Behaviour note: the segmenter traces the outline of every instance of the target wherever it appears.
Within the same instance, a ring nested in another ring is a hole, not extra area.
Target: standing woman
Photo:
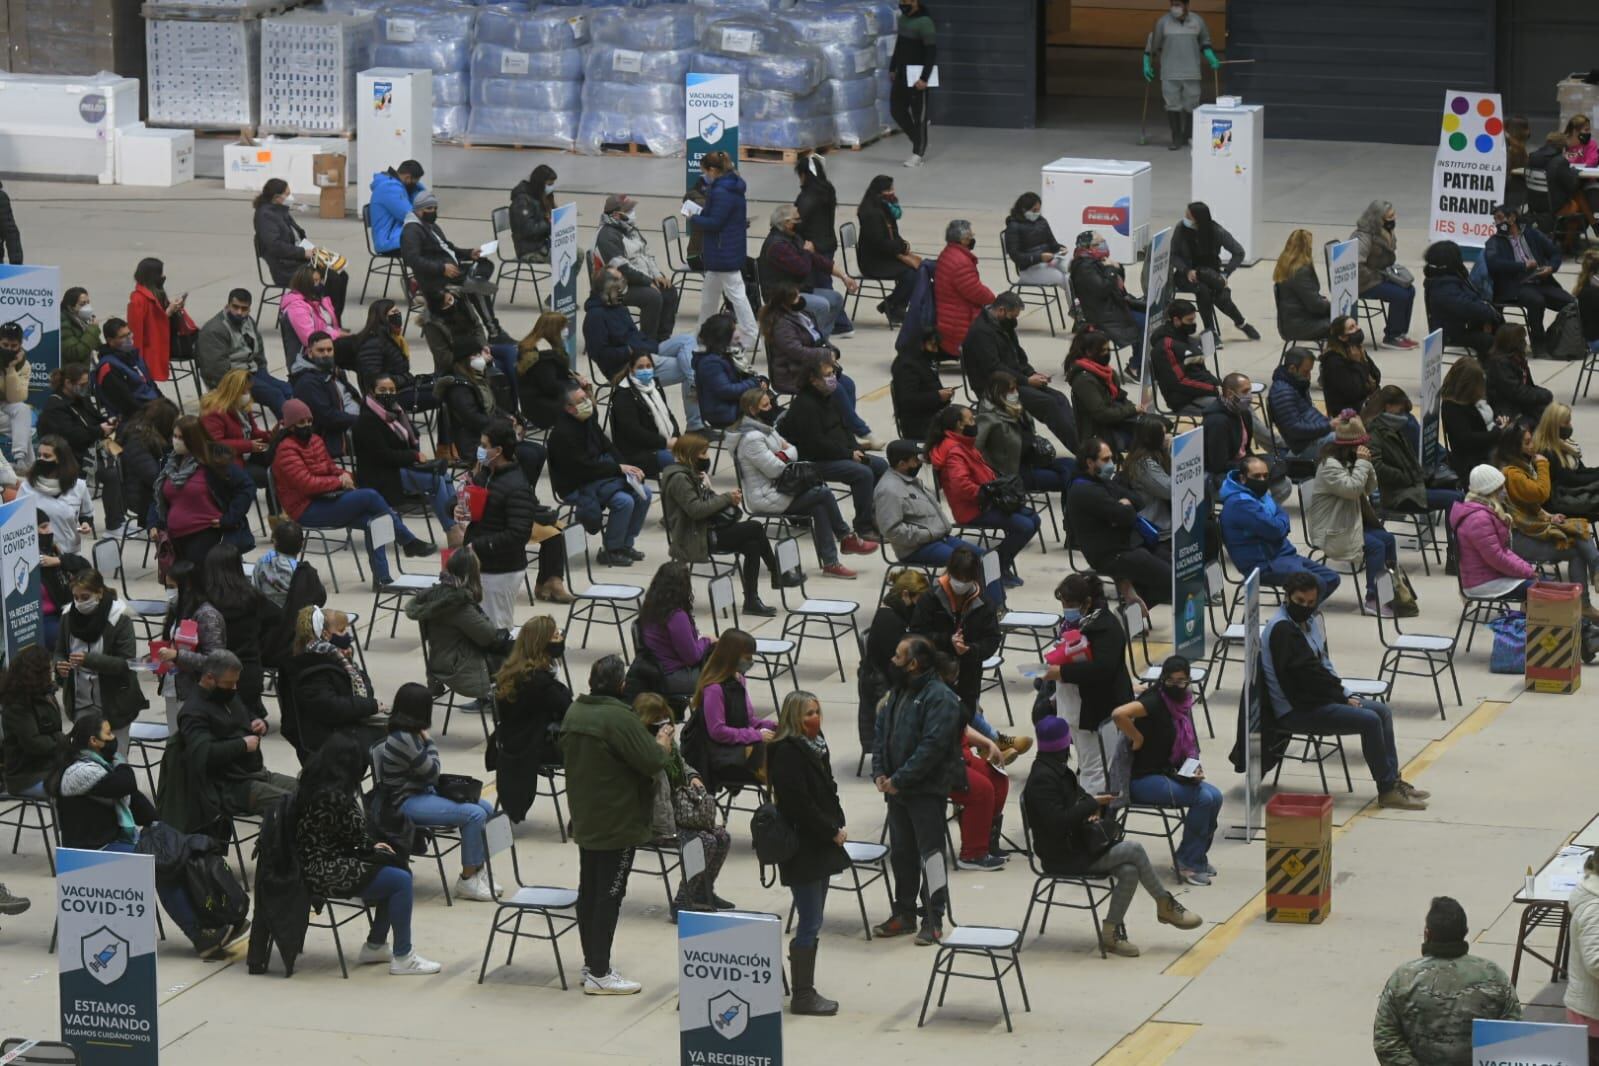
[[[727,152],[714,151],[701,159],[702,178],[696,189],[705,196],[703,210],[688,219],[690,229],[702,235],[703,289],[698,321],[702,325],[711,315],[720,311],[725,297],[736,316],[741,342],[753,346],[758,335],[754,312],[746,294],[742,271],[747,257],[747,231],[746,182],[736,171]]]
[[[63,553],[79,554],[83,537],[92,534],[93,507],[89,486],[82,478],[78,462],[72,450],[60,436],[44,436],[39,443],[36,459],[19,488],[17,499],[30,498],[35,507],[49,517],[57,548]]]
[[[1067,575],[1054,592],[1062,610],[1062,638],[1075,634],[1088,643],[1089,654],[1065,656],[1059,664],[1051,664],[1043,677],[1057,681],[1055,707],[1034,703],[1034,721],[1052,712],[1065,720],[1073,729],[1071,744],[1077,749],[1079,773],[1084,788],[1093,793],[1118,793],[1125,773],[1117,731],[1110,721],[1113,710],[1134,697],[1127,666],[1126,633],[1106,599],[1102,579],[1092,571]]]
[[[1004,229],[1005,251],[1016,266],[1019,281],[1024,284],[1066,287],[1070,284],[1067,267],[1061,258],[1066,250],[1053,233],[1049,223],[1041,214],[1042,199],[1037,193],[1026,192],[1016,200],[1006,220]]]
[[[565,651],[565,636],[552,617],[538,614],[524,623],[506,660],[495,679],[495,707],[499,722],[493,749],[498,800],[514,824],[523,821],[535,798],[538,774],[545,768],[562,765],[558,740],[560,728],[573,695],[561,678],[560,670]]]
[[[145,258],[140,261],[134,272],[134,288],[129,298],[127,322],[133,333],[134,343],[156,381],[170,380],[170,365],[175,347],[193,344],[199,328],[186,311],[186,292],[171,300],[167,296],[164,263],[158,258]]]
[[[165,531],[178,558],[200,564],[212,548],[225,541],[243,552],[255,547],[248,521],[250,507],[255,498],[255,485],[227,451],[212,442],[198,419],[186,414],[176,421],[171,450],[155,483],[150,524]]]
[[[524,262],[549,264],[553,212],[555,205],[553,191],[556,185],[557,173],[549,165],[541,164],[532,170],[528,178],[518,183],[512,190],[510,205],[511,234],[516,257]]]
[[[1382,381],[1381,369],[1371,360],[1365,348],[1365,336],[1356,319],[1348,315],[1341,315],[1331,323],[1328,340],[1321,361],[1320,382],[1327,410],[1335,414],[1346,409],[1358,411],[1363,409],[1369,397],[1377,391]]]
[[[1414,282],[1408,270],[1397,264],[1396,213],[1393,203],[1383,200],[1373,200],[1359,218],[1351,238],[1359,241],[1358,285],[1361,297],[1378,300],[1386,305],[1383,344],[1402,349],[1417,349],[1418,343],[1408,337],[1415,296]]]
[[[1321,341],[1328,337],[1330,302],[1321,290],[1313,261],[1313,236],[1309,230],[1300,228],[1291,232],[1273,270],[1273,288],[1277,314],[1279,335],[1286,341]]]
[[[780,709],[776,734],[767,749],[767,773],[774,803],[792,828],[799,844],[794,856],[779,865],[780,882],[790,889],[797,917],[797,929],[788,947],[793,983],[790,1011],[795,1014],[835,1015],[839,1004],[821,995],[815,988],[816,955],[830,877],[847,869],[850,861],[844,845],[848,838],[846,822],[831,769],[828,743],[822,731],[822,712],[818,698],[811,692],[799,690],[787,694]]]
[[[824,161],[819,153],[813,152],[802,156],[796,161],[795,170],[800,182],[800,190],[794,202],[800,216],[796,232],[802,241],[808,242],[815,253],[825,261],[826,267],[816,263],[808,282],[811,289],[833,289],[832,267],[838,249],[836,219],[837,197],[836,190],[828,178]],[[853,334],[854,327],[842,305],[835,318],[831,336],[845,339]]]
[[[879,174],[870,181],[857,208],[858,232],[858,268],[862,277],[894,282],[892,291],[875,309],[887,318],[890,330],[902,326],[922,258],[914,253],[898,231],[902,210],[892,176]]]
[[[72,579],[72,608],[62,620],[56,647],[56,670],[61,682],[66,713],[72,718],[90,712],[108,719],[120,742],[126,743],[130,724],[149,704],[128,664],[140,657],[129,610],[96,570],[78,572]]]

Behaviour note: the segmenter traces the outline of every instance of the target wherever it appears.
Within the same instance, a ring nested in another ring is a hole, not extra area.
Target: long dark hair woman
[[[425,411],[437,407],[439,402],[431,387],[431,374],[418,375],[413,368],[410,350],[404,335],[405,318],[400,307],[394,300],[380,299],[371,304],[365,325],[354,339],[359,385],[363,393],[370,393],[379,375],[387,375],[395,381],[401,406],[410,411]]]
[[[186,414],[175,421],[172,448],[154,484],[150,524],[166,533],[176,557],[201,564],[212,548],[225,541],[241,551],[253,549],[255,542],[249,527],[249,510],[255,498],[254,483],[242,466],[235,464],[229,451],[213,441],[198,418]]]
[[[890,328],[896,329],[902,324],[921,261],[900,234],[899,223],[902,213],[892,175],[880,174],[871,179],[863,194],[856,213],[859,226],[857,253],[860,276],[894,282],[892,293],[876,307],[887,318]]]
[[[549,263],[552,217],[555,204],[553,193],[557,177],[556,170],[545,164],[540,164],[533,169],[528,178],[517,184],[512,191],[510,208],[512,237],[516,256],[524,261]]]
[[[56,697],[50,652],[42,644],[32,644],[19,651],[0,678],[0,778],[7,793],[41,799],[45,797],[44,782],[68,748],[62,727],[63,717]]]
[[[696,690],[701,669],[707,656],[716,643],[716,638],[700,635],[694,617],[694,597],[690,564],[680,561],[668,561],[659,567],[646,591],[639,614],[639,631],[645,647],[662,669],[665,693],[687,697]]]
[[[747,688],[746,674],[754,666],[755,639],[745,631],[731,628],[721,635],[704,666],[692,702],[697,717],[703,718],[695,732],[703,732],[705,743],[704,766],[696,766],[714,790],[755,783],[764,764],[764,744],[775,736],[776,722],[757,716]],[[700,753],[690,751],[691,762]]]
[[[551,616],[538,615],[524,623],[505,662],[495,678],[495,708],[500,723],[491,746],[500,805],[514,823],[523,821],[535,798],[538,773],[563,762],[558,745],[559,729],[573,696],[559,674],[565,652],[565,635]]]
[[[242,665],[237,692],[254,717],[267,717],[262,698],[264,681],[260,647],[263,618],[269,613],[276,615],[275,606],[258,592],[243,572],[240,552],[233,545],[225,543],[213,547],[205,557],[203,574],[204,598],[222,614],[226,630],[226,648],[239,657]]]

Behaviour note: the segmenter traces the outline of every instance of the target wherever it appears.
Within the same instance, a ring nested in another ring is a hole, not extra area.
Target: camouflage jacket
[[[1472,1019],[1520,1020],[1522,1010],[1515,990],[1501,968],[1489,959],[1468,954],[1455,958],[1426,956],[1402,964],[1390,977],[1381,994],[1374,1022],[1373,1040],[1377,1061],[1384,1066],[1470,1066]]]

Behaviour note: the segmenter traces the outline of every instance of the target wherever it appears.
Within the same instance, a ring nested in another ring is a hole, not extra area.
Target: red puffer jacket
[[[933,448],[930,457],[956,523],[963,524],[972,522],[984,509],[979,498],[981,486],[996,479],[996,474],[979,452],[974,438],[969,438],[956,431],[951,431]]]
[[[277,446],[271,467],[278,501],[285,513],[297,521],[312,500],[327,493],[338,491],[343,487],[340,478],[342,471],[331,458],[320,436],[314,435],[305,443],[290,435],[285,435]]]
[[[949,243],[938,257],[934,282],[936,319],[943,351],[951,356],[958,356],[969,328],[982,309],[994,301],[995,295],[982,281],[979,274],[977,256],[963,245]]]

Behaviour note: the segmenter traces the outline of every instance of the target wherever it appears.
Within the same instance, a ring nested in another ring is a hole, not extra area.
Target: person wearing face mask
[[[33,413],[28,396],[30,386],[31,370],[23,345],[24,335],[21,323],[14,321],[0,324],[0,373],[3,377],[3,409],[12,445],[12,458],[21,466],[32,460]]]
[[[712,913],[736,908],[716,892],[715,883],[728,855],[730,839],[726,825],[720,824],[713,800],[700,774],[688,764],[674,744],[664,769],[655,777],[651,825],[657,847],[684,848],[697,843],[705,860],[698,873],[683,876],[669,906],[669,920],[675,923],[680,912]],[[673,707],[666,697],[654,692],[642,692],[633,698],[633,709],[642,724],[653,733],[663,730],[673,722]],[[679,818],[679,809],[690,808],[693,814]]]
[[[940,653],[953,657],[958,669],[957,679],[952,684],[965,709],[965,717],[969,721],[977,714],[983,676],[983,663],[999,650],[1001,639],[995,605],[985,595],[982,586],[982,566],[978,554],[966,548],[953,551],[943,573],[917,599],[906,631],[927,637]]]
[[[1273,290],[1279,336],[1288,342],[1323,341],[1327,336],[1331,314],[1330,299],[1322,292],[1315,265],[1314,236],[1308,229],[1298,228],[1290,233],[1273,270]]]
[[[652,495],[641,468],[622,462],[618,450],[598,424],[594,400],[588,392],[575,384],[568,386],[565,408],[547,438],[551,484],[557,497],[577,507],[576,517],[590,533],[600,530],[603,518],[603,548],[595,559],[602,566],[627,567],[646,558],[634,545],[644,525]]]
[[[1534,432],[1534,446],[1548,461],[1552,485],[1549,507],[1555,511],[1590,518],[1599,517],[1599,468],[1586,467],[1581,446],[1573,439],[1572,412],[1570,407],[1557,402],[1546,408]]]
[[[95,569],[76,572],[71,582],[71,609],[64,617],[55,647],[56,672],[61,684],[64,707],[70,719],[89,712],[108,720],[119,742],[126,743],[130,724],[149,704],[128,664],[140,658],[131,613]]]
[[[594,254],[607,266],[620,271],[628,286],[623,303],[639,310],[639,328],[643,335],[663,343],[672,336],[680,302],[680,294],[655,257],[648,251],[648,240],[636,224],[636,201],[625,194],[612,194],[607,197],[595,239]]]
[[[560,765],[559,732],[573,696],[562,678],[566,636],[549,615],[536,615],[523,624],[508,656],[495,678],[495,707],[500,722],[495,738],[497,799],[514,824],[523,822],[535,800],[539,774]]]
[[[1110,257],[1108,244],[1103,235],[1090,229],[1077,234],[1068,269],[1071,293],[1079,305],[1083,321],[1110,338],[1118,347],[1132,349],[1129,372],[1135,378],[1141,373],[1146,307],[1144,299],[1129,292],[1126,283],[1125,268]]]
[[[761,601],[759,577],[763,563],[768,571],[774,588],[798,587],[803,580],[799,571],[781,572],[762,523],[742,517],[743,492],[739,488],[726,493],[714,493],[709,483],[708,443],[703,436],[691,432],[676,439],[671,450],[672,463],[663,469],[660,481],[670,555],[675,560],[704,564],[711,561],[713,553],[738,556],[742,577],[745,614],[774,618],[778,611]]]
[[[742,417],[730,431],[729,441],[735,444],[734,459],[737,481],[744,494],[743,507],[752,515],[792,515],[807,521],[824,576],[853,580],[857,573],[842,563],[839,552],[863,555],[877,551],[877,542],[857,536],[845,520],[830,486],[814,483],[798,492],[783,492],[777,485],[792,464],[799,461],[797,449],[784,438],[774,424],[776,413],[775,400],[764,388],[746,392],[740,402]]]
[[[1348,315],[1341,315],[1331,323],[1329,339],[1321,361],[1320,382],[1328,410],[1361,409],[1369,397],[1377,391],[1382,381],[1381,369],[1371,359],[1365,348],[1365,337],[1357,319]]]
[[[241,368],[227,372],[214,390],[201,397],[201,423],[212,440],[229,451],[236,462],[242,464],[260,489],[267,485],[268,451],[271,438],[270,431],[257,425],[253,414],[248,373]]]
[[[510,200],[511,233],[516,257],[528,263],[549,264],[552,218],[555,204],[556,171],[548,165],[540,164],[523,180],[512,189]]]
[[[1386,514],[1438,513],[1444,520],[1448,542],[1445,564],[1446,575],[1455,573],[1458,548],[1447,520],[1450,509],[1462,500],[1462,494],[1454,489],[1433,487],[1419,457],[1420,424],[1411,413],[1412,404],[1404,390],[1392,385],[1381,388],[1360,414],[1371,436],[1370,449],[1375,469],[1382,510]]]
[[[762,291],[765,301],[760,314],[761,334],[767,344],[768,368],[772,389],[780,395],[791,395],[802,391],[809,376],[825,363],[836,367],[840,359],[839,349],[831,344],[807,307],[804,295],[791,279],[778,279]],[[836,390],[828,395],[864,452],[878,446],[871,441],[871,429],[858,414],[856,382],[840,370],[835,374]]]
[[[824,257],[799,233],[800,215],[798,208],[791,204],[783,204],[772,210],[770,228],[757,260],[758,279],[763,292],[768,291],[780,281],[791,283],[798,288],[805,307],[825,339],[833,334],[844,311],[844,296],[832,288],[812,286],[812,278],[820,271],[838,279],[849,293],[857,292],[859,285],[838,266]]]
[[[30,498],[35,507],[47,515],[55,531],[55,543],[63,552],[78,553],[85,536],[93,536],[93,506],[91,493],[72,450],[60,436],[45,436],[39,442],[38,455],[18,489],[17,499]]]
[[[924,332],[919,346],[909,342],[899,345],[891,367],[890,394],[896,428],[902,437],[925,439],[931,420],[951,402],[957,389],[943,385],[938,370],[938,364],[941,358],[940,339],[934,327]]]
[[[265,686],[262,653],[262,633],[267,622],[274,619],[274,605],[255,588],[244,572],[239,549],[225,542],[214,547],[204,556],[201,581],[203,598],[221,614],[226,634],[225,647],[239,657],[242,666],[237,696],[253,716],[264,719],[267,713],[262,699]]]
[[[878,539],[876,522],[872,509],[872,489],[888,468],[882,457],[869,453],[849,426],[845,406],[836,395],[844,388],[836,364],[825,361],[810,367],[800,380],[800,387],[781,422],[781,431],[793,444],[797,459],[812,463],[822,481],[842,483],[850,489],[853,505],[853,526],[856,536],[864,541]]]
[[[741,629],[727,629],[720,635],[701,671],[690,705],[693,715],[682,739],[685,759],[701,773],[712,793],[765,781],[766,744],[774,739],[778,723],[757,714],[748,690],[746,674],[754,666],[755,638]]]
[[[1114,480],[1119,469],[1109,443],[1092,438],[1084,443],[1081,463],[1066,493],[1065,520],[1074,546],[1083,553],[1090,566],[1113,577],[1124,588],[1130,587],[1146,607],[1171,603],[1172,573],[1169,542],[1147,543],[1136,523],[1145,501],[1124,482]]]
[[[103,333],[106,342],[99,352],[93,371],[95,385],[94,390],[114,416],[125,417],[160,396],[160,391],[143,356],[134,345],[132,331],[121,319],[112,318],[105,321]],[[85,399],[92,404],[94,400],[85,389]]]
[[[1489,594],[1524,600],[1526,591],[1537,579],[1537,569],[1511,548],[1511,519],[1504,500],[1505,475],[1497,468],[1484,463],[1471,470],[1465,499],[1449,512],[1448,523],[1459,549],[1459,582],[1464,593],[1471,596]]]
[[[1171,239],[1171,263],[1176,288],[1194,292],[1205,328],[1217,337],[1219,348],[1221,335],[1216,311],[1220,309],[1249,340],[1260,340],[1260,331],[1248,323],[1233,299],[1227,278],[1244,260],[1244,249],[1225,227],[1214,220],[1208,205],[1197,201],[1189,204]],[[1223,250],[1230,256],[1225,264],[1220,260]]]
[[[397,541],[408,558],[434,554],[438,549],[409,530],[380,494],[370,489],[357,488],[351,474],[336,465],[313,426],[310,408],[298,399],[287,402],[271,464],[277,501],[288,516],[307,528],[348,529],[358,524],[364,528],[371,518],[387,513],[392,520]],[[378,588],[389,582],[390,574],[385,549],[374,549],[367,534],[367,553]]]
[[[474,454],[484,427],[495,417],[505,417],[519,427],[517,380],[506,376],[492,347],[488,345],[481,330],[449,328],[431,312],[436,307],[456,319],[457,326],[478,320],[465,301],[457,301],[447,292],[430,300],[430,321],[422,327],[434,352],[438,369],[431,388],[448,417],[449,439],[440,441],[440,447],[453,446],[458,459],[465,460]],[[545,460],[545,448],[535,441],[522,441],[515,451],[531,484],[536,484]],[[516,348],[510,347],[514,366]]]
[[[181,358],[184,348],[191,352],[198,328],[185,309],[187,292],[171,300],[167,293],[164,263],[153,257],[140,260],[135,269],[133,277],[135,287],[129,298],[126,318],[133,335],[133,344],[144,357],[154,380],[160,382],[170,379],[170,365],[176,344]]]
[[[0,779],[7,794],[44,799],[46,779],[71,748],[62,730],[63,715],[57,700],[50,652],[44,644],[32,644],[19,651],[0,680]]]
[[[1326,566],[1300,555],[1290,539],[1291,522],[1288,514],[1270,492],[1268,463],[1260,456],[1249,456],[1222,480],[1220,491],[1221,509],[1219,518],[1224,546],[1235,568],[1245,575],[1259,567],[1263,583],[1280,586],[1291,574],[1308,571],[1318,582],[1324,599],[1332,594],[1342,582],[1339,575]]]
[[[1201,59],[1214,71],[1221,65],[1213,49],[1208,27],[1203,18],[1191,12],[1188,0],[1174,0],[1169,11],[1157,21],[1147,39],[1142,58],[1142,71],[1145,82],[1154,82],[1156,75],[1157,59],[1162,92],[1171,135],[1170,151],[1191,143],[1193,131],[1193,112],[1200,102],[1202,91]]]
[[[977,448],[999,476],[1018,477],[1029,492],[1060,492],[1063,508],[1066,490],[1075,471],[1074,460],[1055,456],[1054,445],[1041,437],[1032,418],[1025,409],[1017,378],[1003,369],[992,374],[977,409]],[[1075,440],[1075,430],[1069,439]]]
[[[912,250],[900,233],[899,224],[903,212],[891,175],[878,174],[868,184],[856,211],[859,228],[857,250],[859,271],[862,277],[893,282],[892,290],[876,309],[887,318],[889,328],[897,330],[902,325],[922,260]]]
[[[1572,292],[1577,302],[1583,338],[1591,353],[1599,353],[1599,249],[1590,249],[1583,257],[1577,278],[1573,286]]]
[[[1112,714],[1113,723],[1127,737],[1132,750],[1130,800],[1137,804],[1182,809],[1183,837],[1175,852],[1179,878],[1187,884],[1208,885],[1217,872],[1208,859],[1223,800],[1222,792],[1206,780],[1202,766],[1187,777],[1182,772],[1189,760],[1199,761],[1200,749],[1192,713],[1195,700],[1188,659],[1173,655],[1161,663],[1159,679],[1135,700],[1119,706]]]
[[[358,359],[359,338],[344,331],[341,317],[327,291],[325,270],[319,265],[313,263],[301,266],[293,275],[280,301],[280,315],[289,327],[283,338],[290,355],[290,376],[292,381],[296,368],[302,366],[312,342],[311,338],[318,332],[326,333],[334,343],[337,365],[355,367]]]
[[[335,733],[349,733],[365,750],[384,739],[384,724],[372,720],[386,711],[383,704],[375,698],[373,684],[353,652],[355,635],[348,616],[341,611],[310,606],[301,609],[296,620],[292,656],[281,671],[279,692],[284,736],[293,744],[302,766]]]
[[[1066,249],[1056,238],[1041,211],[1042,199],[1037,193],[1026,192],[1016,200],[1005,222],[1005,251],[1011,258],[1018,272],[1018,279],[1022,284],[1067,287],[1069,283],[1067,267],[1063,257]]]
[[[540,313],[531,330],[518,342],[517,373],[518,404],[526,421],[535,428],[547,430],[553,425],[562,405],[566,386],[573,382],[585,388],[591,384],[586,376],[573,369],[573,360],[566,349],[567,317],[559,312],[547,311]]]
[[[444,688],[474,701],[469,710],[483,710],[492,696],[492,680],[512,646],[509,628],[497,625],[485,611],[481,564],[474,548],[470,545],[451,554],[436,584],[406,602],[405,615],[417,623],[427,643],[426,676],[433,691],[440,692]]]
[[[1383,345],[1401,349],[1414,349],[1419,345],[1408,337],[1415,294],[1413,277],[1407,269],[1397,263],[1396,212],[1392,202],[1374,199],[1362,213],[1350,238],[1359,241],[1358,287],[1361,298],[1380,301],[1385,305]]]
[[[1496,332],[1493,342],[1482,363],[1486,379],[1486,398],[1496,415],[1505,416],[1516,422],[1536,424],[1553,398],[1551,391],[1534,383],[1530,366],[1526,327],[1516,323],[1507,323]]]
[[[1592,591],[1599,591],[1599,549],[1592,541],[1592,523],[1588,519],[1549,510],[1553,490],[1548,459],[1537,451],[1532,432],[1514,423],[1501,432],[1492,459],[1506,478],[1505,503],[1513,530],[1511,544],[1516,554],[1533,563],[1567,562],[1569,581],[1582,587],[1583,615],[1587,621],[1599,621],[1599,610],[1592,605]]]
[[[343,457],[346,445],[346,435],[356,426],[362,406],[361,395],[337,364],[336,343],[330,335],[319,330],[308,335],[304,353],[291,366],[290,378],[295,398],[311,410],[315,429],[332,457]]]
[[[1218,405],[1204,412],[1201,424],[1205,429],[1205,468],[1214,485],[1234,469],[1240,460],[1259,451],[1271,458],[1279,447],[1271,430],[1263,422],[1252,406],[1253,384],[1246,375],[1234,371],[1222,378]],[[1272,459],[1271,492],[1280,503],[1292,493],[1292,486],[1286,476],[1286,466]]]
[[[928,89],[937,76],[937,29],[931,14],[921,0],[901,0],[895,44],[889,63],[891,78],[890,108],[893,118],[910,140],[912,152],[903,165],[913,168],[922,165],[927,151],[929,119]]]
[[[365,326],[355,338],[357,382],[363,392],[370,392],[379,375],[388,376],[394,382],[403,410],[414,412],[426,411],[438,407],[439,401],[432,388],[433,374],[416,374],[409,347],[404,337],[405,317],[401,308],[394,300],[380,299],[371,304]]]
[[[695,335],[686,333],[658,341],[639,330],[626,306],[627,282],[622,272],[615,267],[606,267],[595,276],[583,313],[583,338],[586,352],[594,365],[610,379],[625,373],[633,357],[641,352],[654,356],[655,382],[662,387],[681,384],[687,426],[691,429],[702,428],[702,422],[697,397],[694,365]]]
[[[256,254],[265,264],[274,286],[288,286],[297,271],[315,258],[317,248],[293,217],[292,210],[299,205],[284,179],[275,177],[267,180],[253,202],[253,222]],[[343,270],[332,270],[326,276],[326,291],[336,316],[343,316],[349,277]]]
[[[101,330],[87,290],[78,285],[66,290],[62,299],[60,317],[61,322],[60,337],[61,359],[62,365],[90,365],[102,343]]]
[[[809,279],[809,284],[817,289],[831,290],[835,278],[834,265],[838,251],[836,212],[838,204],[837,191],[829,179],[823,156],[816,152],[800,153],[795,163],[794,170],[800,182],[800,190],[795,199],[794,205],[799,214],[797,233],[821,258]],[[841,338],[853,335],[854,326],[841,301],[833,332]],[[849,292],[859,294],[858,282]]]
[[[458,547],[461,541],[455,516],[457,493],[443,463],[422,461],[419,435],[402,407],[397,383],[385,373],[375,380],[372,391],[364,398],[352,433],[356,485],[377,491],[390,506],[398,508],[419,497],[431,505],[449,546]]]
[[[282,404],[292,396],[292,389],[287,382],[276,378],[269,372],[263,339],[251,312],[252,298],[248,289],[236,288],[229,292],[226,305],[201,328],[197,341],[197,365],[201,379],[208,389],[216,389],[230,370],[241,370],[249,377],[249,396],[280,417]]]
[[[1040,530],[1040,518],[1030,509],[1005,510],[991,502],[982,487],[997,480],[997,475],[977,448],[977,418],[970,408],[952,404],[933,421],[926,452],[957,524],[1002,530],[1004,536],[998,548],[1005,588],[1022,585],[1014,560]]]
[[[1331,439],[1331,423],[1310,398],[1310,383],[1315,367],[1315,352],[1308,348],[1294,347],[1285,352],[1281,365],[1275,370],[1267,401],[1273,424],[1283,439],[1291,457],[1304,462],[1313,462],[1322,444]]]
[[[188,796],[189,808],[180,819],[170,818],[164,807],[161,817],[185,831],[196,832],[236,814],[261,815],[296,788],[295,779],[266,769],[260,745],[269,728],[264,718],[253,716],[237,693],[242,664],[234,653],[223,648],[206,655],[196,687],[178,713],[178,728],[184,742],[192,786]]]
[[[754,345],[757,329],[754,312],[745,290],[743,271],[747,257],[746,245],[748,224],[745,180],[736,172],[733,162],[725,151],[712,151],[700,160],[701,177],[695,191],[703,200],[703,209],[687,219],[688,230],[702,236],[703,288],[698,320],[701,324],[713,314],[720,311],[725,298],[737,318],[740,341]]]
[[[1391,712],[1387,705],[1372,699],[1348,696],[1329,656],[1325,624],[1318,607],[1324,598],[1313,574],[1293,574],[1283,581],[1284,602],[1264,626],[1258,671],[1265,684],[1258,686],[1263,714],[1271,715],[1273,732],[1318,736],[1359,735],[1363,758],[1377,786],[1379,807],[1403,810],[1425,810],[1430,793],[1414,787],[1400,776]]]
[[[1203,349],[1195,340],[1200,318],[1194,304],[1186,300],[1176,299],[1167,306],[1165,321],[1151,333],[1151,367],[1162,398],[1169,409],[1179,416],[1205,413],[1221,407],[1221,382],[1208,366]]]
[[[1493,213],[1495,232],[1484,244],[1483,255],[1493,287],[1493,299],[1496,304],[1513,304],[1523,308],[1534,354],[1542,354],[1545,349],[1545,310],[1557,311],[1573,300],[1554,278],[1561,264],[1561,257],[1555,243],[1537,227],[1525,225],[1517,208],[1504,204],[1495,207]]]
[[[1446,240],[1433,243],[1424,252],[1424,302],[1429,327],[1443,329],[1445,345],[1466,347],[1480,359],[1485,355],[1491,343],[1493,334],[1503,322],[1503,316],[1472,284],[1460,247],[1456,242]]]
[[[573,598],[563,582],[565,552],[555,514],[540,505],[517,454],[518,442],[515,428],[507,419],[495,418],[485,428],[477,450],[477,465],[471,475],[471,485],[486,491],[481,514],[466,528],[465,539],[482,562],[484,609],[497,626],[512,628],[516,597],[526,581],[528,544],[538,544],[538,567],[534,593],[537,600],[570,604]],[[470,509],[462,507],[462,517],[471,517]]]
[[[424,169],[418,161],[409,159],[385,171],[374,174],[370,182],[370,227],[373,250],[380,255],[389,255],[399,251],[402,227],[406,216],[410,213],[413,199],[428,188],[422,181]]]
[[[934,290],[936,320],[946,359],[960,359],[967,332],[984,308],[994,303],[997,296],[981,281],[977,257],[973,252],[976,242],[971,223],[964,219],[954,219],[946,226],[945,246],[938,258],[937,284]]]
[[[447,238],[438,223],[439,201],[432,191],[423,191],[414,198],[401,232],[400,247],[401,256],[418,287],[425,295],[440,292],[447,286],[457,286],[467,291],[478,289],[485,293],[492,293],[493,262],[482,257],[480,249],[459,247]],[[497,332],[490,304],[484,317],[492,332]]]
[[[1013,378],[1021,407],[1032,418],[1044,424],[1064,447],[1073,451],[1079,438],[1075,416],[1070,402],[1062,391],[1052,386],[1050,375],[1038,371],[1030,364],[1017,336],[1017,325],[1024,308],[1022,298],[1013,292],[1005,292],[996,297],[992,305],[984,309],[971,324],[962,348],[961,364],[973,394],[982,397],[992,392],[991,381],[997,373],[1004,372]]]
[[[125,517],[120,468],[112,454],[102,450],[102,444],[114,435],[118,419],[106,414],[95,401],[90,385],[90,375],[84,367],[76,366],[58,368],[50,373],[51,391],[38,418],[37,431],[41,440],[52,437],[64,440],[76,455],[82,456],[91,487],[98,487],[102,495],[107,528],[122,526]],[[151,383],[149,403],[160,397]]]
[[[1596,223],[1595,209],[1599,204],[1599,192],[1595,192],[1593,179],[1583,179],[1578,168],[1593,167],[1584,160],[1592,157],[1593,144],[1587,116],[1578,114],[1569,119],[1564,130],[1552,131],[1546,135],[1544,144],[1529,153],[1525,169],[1530,173],[1542,173],[1546,194],[1540,198],[1544,211],[1551,219],[1553,234],[1568,251]],[[1524,196],[1512,202],[1529,203]],[[1507,190],[1507,200],[1513,199]]]
[[[1363,611],[1394,617],[1396,604],[1377,602],[1377,574],[1397,567],[1397,550],[1394,535],[1383,528],[1370,499],[1379,486],[1368,438],[1362,419],[1348,409],[1333,419],[1334,441],[1322,447],[1313,481],[1313,493],[1305,509],[1308,546],[1320,550],[1328,561],[1348,563],[1363,557],[1366,574],[1366,593]]]
[[[624,460],[643,469],[650,477],[659,477],[663,468],[672,462],[671,449],[681,432],[662,389],[657,383],[654,357],[646,352],[635,353],[628,366],[612,382],[610,432]]]
[[[175,421],[168,454],[155,481],[147,524],[152,528],[164,531],[177,557],[200,565],[216,545],[226,542],[245,552],[255,545],[248,518],[255,499],[255,485],[242,466],[233,461],[228,451],[213,441],[199,420],[186,414]]]
[[[1120,376],[1111,364],[1112,354],[1110,337],[1093,329],[1078,332],[1074,337],[1065,362],[1065,374],[1071,393],[1079,436],[1076,452],[1081,453],[1081,443],[1092,437],[1113,441],[1116,447],[1124,449],[1130,443],[1133,427],[1144,410],[1142,404],[1133,400],[1123,386]]]

